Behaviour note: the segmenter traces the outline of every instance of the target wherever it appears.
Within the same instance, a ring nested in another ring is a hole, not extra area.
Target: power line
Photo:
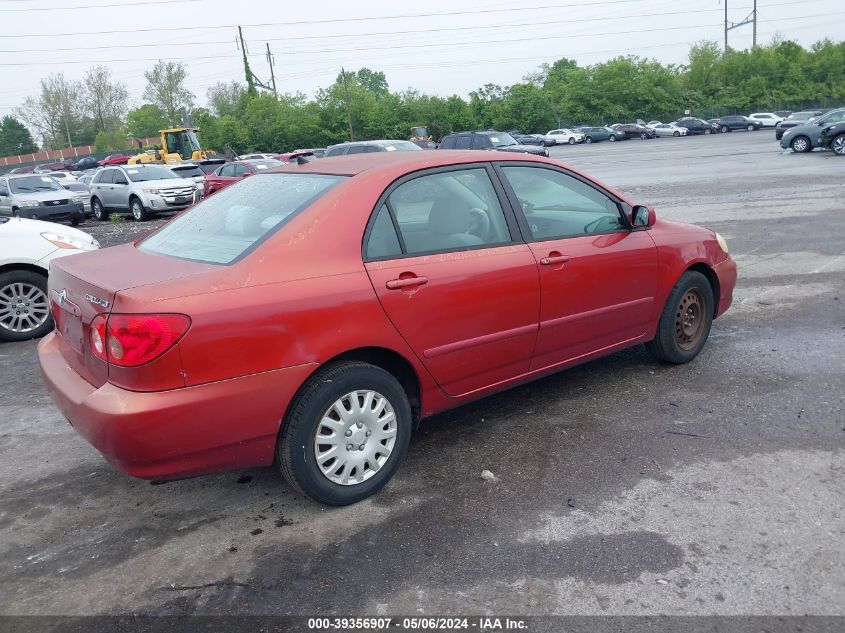
[[[526,6],[511,8],[467,10],[446,12],[438,12],[346,18],[335,18],[319,20],[309,20],[247,24],[241,24],[244,27],[292,26],[319,25],[337,23],[353,23],[377,20],[390,20],[429,17],[450,17],[460,15],[474,15],[504,13],[565,8],[582,8],[587,6],[627,4],[646,1],[648,0],[599,0],[585,3]],[[138,28],[123,30],[86,31],[62,33],[8,34],[1,34],[0,38],[49,37],[113,34],[148,32],[160,32],[206,30],[237,28],[237,24],[210,26],[182,26],[178,27]],[[794,4],[805,0],[794,0],[781,4]]]
[[[187,3],[200,2],[203,0],[172,0],[154,1],[150,0],[142,1],[133,1],[130,3],[125,3],[94,5],[63,6],[49,7],[16,8],[8,9],[0,8],[0,12],[23,12],[46,11],[75,10],[97,8],[97,9],[119,7],[126,8],[143,5],[167,5],[181,3]]]

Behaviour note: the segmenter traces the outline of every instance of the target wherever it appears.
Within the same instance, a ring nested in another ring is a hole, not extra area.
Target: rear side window
[[[230,264],[244,255],[346,177],[314,174],[268,174],[244,179],[235,185],[225,188],[174,219],[163,228],[140,243],[139,249],[146,252],[196,261],[220,264]]]
[[[467,135],[463,135],[458,137],[457,138],[455,148],[458,149],[470,149],[471,137]]]
[[[115,170],[105,170],[95,175],[94,182],[99,183],[108,184],[113,182],[113,174]]]
[[[121,184],[125,185],[129,183],[125,175],[121,171],[117,170],[113,170],[113,180],[114,184]]]
[[[371,228],[367,243],[365,255],[367,259],[374,259],[394,257],[401,255],[401,247],[389,211],[385,205],[382,205]]]

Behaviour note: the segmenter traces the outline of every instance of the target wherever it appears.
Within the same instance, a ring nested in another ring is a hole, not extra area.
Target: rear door
[[[608,193],[586,180],[558,168],[529,164],[503,163],[499,168],[538,268],[541,290],[539,331],[532,370],[565,362],[636,339],[644,334],[652,317],[657,284],[657,249],[647,230],[630,230],[622,212],[621,203]]]
[[[539,285],[536,265],[530,249],[521,239],[500,185],[494,180],[491,168],[481,164],[420,172],[399,181],[385,192],[370,222],[364,242],[365,265],[377,295],[388,317],[445,392],[453,396],[471,392],[528,372],[536,338],[539,303]]]
[[[128,209],[129,205],[128,201],[129,195],[129,181],[125,173],[120,169],[113,169],[113,184],[110,197],[112,201],[109,205],[119,209]]]
[[[114,197],[114,189],[112,180],[115,169],[104,169],[96,175],[91,186],[91,192],[92,196],[96,196],[100,201],[104,207],[112,207],[113,203],[111,201]]]

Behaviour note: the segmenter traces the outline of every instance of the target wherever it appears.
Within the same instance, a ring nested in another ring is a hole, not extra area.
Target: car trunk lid
[[[90,339],[91,321],[99,315],[111,313],[119,299],[119,293],[134,287],[154,285],[205,272],[216,267],[206,264],[157,256],[139,251],[133,243],[125,245],[57,259],[52,262],[48,284],[52,310],[56,324],[56,329],[62,341],[61,350],[66,361],[80,376],[97,388],[108,380],[108,365],[92,353]]]

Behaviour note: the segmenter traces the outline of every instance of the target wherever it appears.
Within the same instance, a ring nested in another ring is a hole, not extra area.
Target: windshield
[[[410,141],[393,141],[393,142],[381,144],[386,151],[415,151],[422,149],[417,145]]]
[[[255,160],[250,163],[258,170],[264,170],[280,166],[286,164],[283,162],[278,160],[272,159],[265,159],[261,160]]]
[[[346,177],[315,174],[296,174],[284,173],[263,175],[245,179],[216,193],[174,219],[163,228],[140,243],[139,249],[146,252],[196,261],[220,264],[230,264],[241,257]]]
[[[198,176],[202,177],[206,174],[197,166],[192,166],[190,167],[178,168],[174,168],[172,171],[178,176],[186,178],[192,178]]]
[[[50,176],[31,176],[29,177],[14,178],[9,181],[10,188],[13,193],[32,193],[42,191],[54,191],[63,189],[59,183]]]
[[[498,133],[489,137],[494,148],[495,147],[502,147],[516,145],[518,144],[516,140],[508,133]]]
[[[147,166],[143,167],[126,169],[126,173],[132,182],[142,182],[156,180],[172,179],[181,177],[169,169],[164,167],[154,166]]]

